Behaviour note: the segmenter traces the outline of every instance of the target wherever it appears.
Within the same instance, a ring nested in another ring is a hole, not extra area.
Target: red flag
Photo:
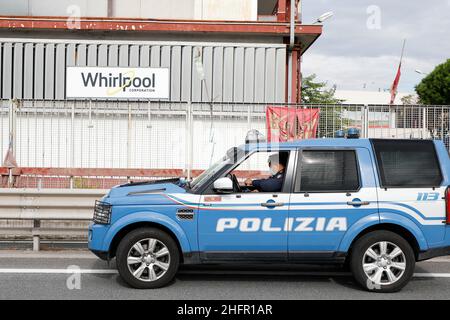
[[[396,76],[390,90],[391,96],[390,103],[391,105],[394,104],[396,96],[401,74],[401,62],[400,62]]]
[[[266,112],[267,141],[272,142],[282,142],[301,139],[315,138],[318,126],[320,109],[306,109],[291,107],[278,107],[268,106]]]

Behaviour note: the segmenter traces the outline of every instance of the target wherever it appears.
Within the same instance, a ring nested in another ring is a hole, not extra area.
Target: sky
[[[402,74],[399,86],[399,92],[414,92],[414,88],[424,76],[415,72],[416,68],[428,74],[439,64],[450,58],[450,0],[370,0],[302,0],[303,24],[310,24],[325,12],[334,11],[334,16],[324,22],[323,34],[303,56],[302,71],[304,76],[315,73],[319,80],[327,82],[328,86],[336,85],[338,90],[384,90],[390,87],[397,71],[404,39],[407,39],[402,67]]]

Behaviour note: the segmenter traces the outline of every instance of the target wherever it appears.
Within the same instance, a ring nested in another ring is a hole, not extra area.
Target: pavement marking
[[[450,259],[446,258],[436,258],[434,259],[428,260],[417,262],[420,263],[450,263]]]
[[[77,269],[73,268],[59,269],[27,269],[5,268],[0,270],[0,274],[72,274],[76,273],[85,274],[118,274],[118,271],[113,269]]]
[[[278,272],[256,271],[212,271],[200,270],[198,271],[179,271],[179,274],[216,275],[287,275],[310,276],[322,276],[327,277],[346,276],[351,276],[351,273],[345,272],[292,272],[286,271]],[[114,269],[74,269],[70,268],[62,269],[42,269],[8,268],[0,268],[0,274],[77,274],[75,273],[84,274],[118,274],[118,271]],[[413,277],[422,278],[450,278],[450,273],[414,273]]]
[[[89,252],[78,251],[62,252],[57,251],[53,252],[40,252],[28,251],[24,252],[4,251],[0,251],[0,258],[3,259],[76,259],[95,260],[99,260],[95,255]]]
[[[415,277],[436,278],[450,278],[450,273],[415,273],[414,276]]]

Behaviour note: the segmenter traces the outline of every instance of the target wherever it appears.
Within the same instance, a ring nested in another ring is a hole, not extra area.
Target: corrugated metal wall
[[[218,102],[283,102],[285,97],[285,75],[286,47],[282,45],[262,45],[191,43],[159,43],[149,42],[123,43],[115,41],[83,42],[30,42],[19,40],[13,41],[0,38],[0,97],[4,99],[15,98],[22,99],[45,99],[49,100],[65,98],[65,71],[67,66],[169,67],[171,72],[170,101],[207,101],[208,96],[198,76],[194,63],[195,56],[201,51],[206,76],[207,88],[212,92],[211,97]]]

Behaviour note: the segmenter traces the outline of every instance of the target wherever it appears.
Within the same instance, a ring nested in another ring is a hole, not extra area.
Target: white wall
[[[81,16],[90,17],[107,17],[107,0],[97,0],[93,1],[85,0],[0,0],[0,15],[39,16],[69,16],[74,14],[73,8],[77,9],[76,13],[80,13]]]
[[[257,21],[257,16],[258,0],[113,0],[112,5],[113,17],[166,19],[211,20],[240,20]],[[0,0],[0,15],[20,15],[43,16],[64,16],[73,15],[73,10],[70,10],[71,6],[77,6],[81,16],[88,17],[106,17],[108,14],[108,0]]]
[[[163,19],[194,19],[195,4],[196,0],[162,0],[114,0],[113,5],[113,15],[117,17],[144,18]]]
[[[257,0],[163,0],[115,0],[113,6],[114,16],[119,17],[149,18],[160,19],[217,20],[246,20],[253,21],[257,20]]]
[[[28,15],[29,13],[29,0],[0,0],[0,15]]]
[[[200,6],[202,12],[197,12],[195,19],[210,20],[238,20],[257,21],[257,0],[197,0],[197,6]]]
[[[30,0],[30,5],[31,15],[36,16],[68,16],[77,15],[79,9],[80,16],[91,17],[107,17],[107,0],[56,0],[58,1],[50,0]]]

